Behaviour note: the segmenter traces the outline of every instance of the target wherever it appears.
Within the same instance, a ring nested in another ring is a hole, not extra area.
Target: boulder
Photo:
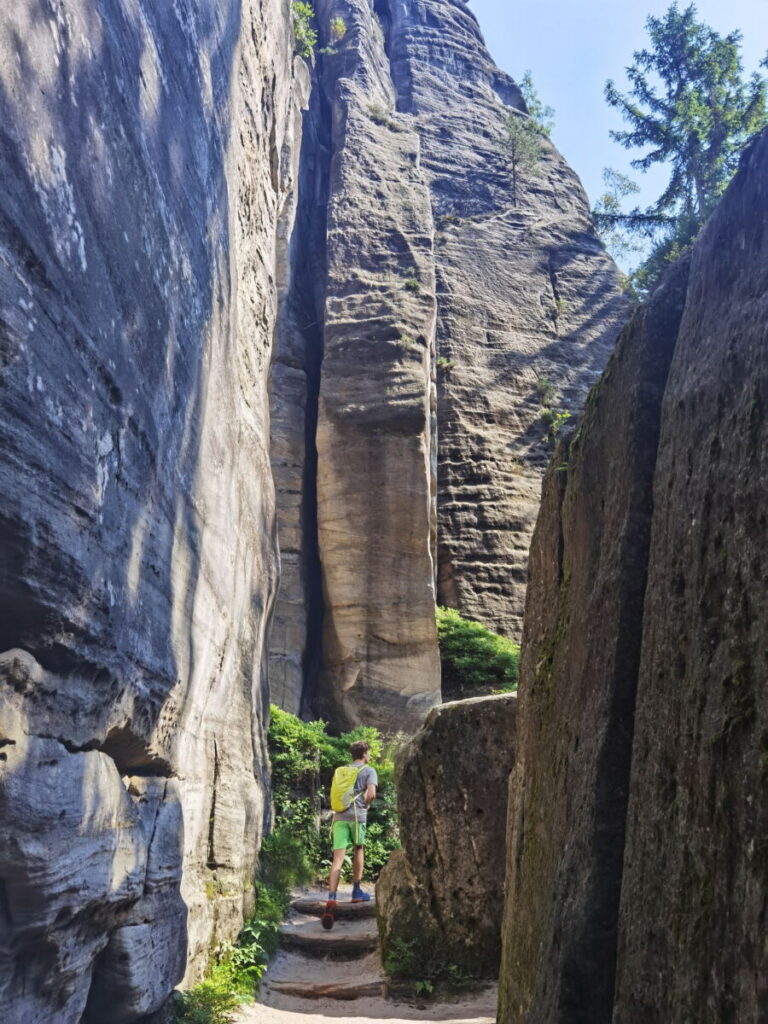
[[[396,973],[418,978],[440,976],[493,978],[498,975],[503,894],[503,872],[509,774],[514,763],[517,697],[512,693],[447,703],[431,712],[424,725],[399,756],[397,775],[398,810],[403,848],[393,854],[375,887],[383,963],[397,964]]]

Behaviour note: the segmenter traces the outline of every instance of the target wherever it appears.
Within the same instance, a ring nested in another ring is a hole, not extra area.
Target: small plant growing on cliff
[[[555,385],[548,376],[541,376],[536,379],[534,386],[534,391],[540,403],[545,406],[548,406],[555,394]]]
[[[554,445],[561,430],[564,425],[571,416],[571,413],[567,411],[560,411],[550,408],[546,408],[542,414],[542,421],[548,428],[547,439],[550,444]]]
[[[447,374],[451,372],[456,365],[455,361],[443,356],[439,356],[436,361],[436,364],[438,368]]]
[[[260,883],[256,885],[254,914],[244,925],[235,944],[225,943],[218,950],[204,980],[190,990],[179,996],[174,1024],[231,1024],[235,1013],[242,1003],[251,1001],[257,992],[270,957],[277,949],[279,929],[291,898],[288,891],[268,888]]]
[[[301,57],[310,58],[314,51],[318,39],[316,30],[312,26],[314,11],[312,5],[302,0],[294,0],[291,5],[291,16],[294,35],[294,52]]]
[[[417,278],[413,277],[408,277],[405,281],[404,285],[407,290],[415,293],[419,293],[421,289],[421,285]]]
[[[437,628],[441,659],[443,693],[458,696],[469,693],[510,692],[517,690],[520,646],[509,639],[493,632],[481,623],[463,618],[457,610],[438,606],[436,610]]]
[[[331,19],[329,29],[330,38],[332,43],[336,43],[343,39],[347,31],[347,27],[346,23],[342,17],[337,16]]]
[[[504,131],[502,142],[511,174],[512,194],[513,205],[518,206],[518,186],[520,178],[538,173],[542,156],[541,130],[534,120],[519,112],[508,113],[504,121]]]

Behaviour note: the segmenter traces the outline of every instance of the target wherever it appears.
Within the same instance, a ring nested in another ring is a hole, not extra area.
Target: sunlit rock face
[[[623,1024],[639,1021],[758,1020],[766,1013],[764,920],[767,895],[764,842],[768,823],[765,782],[768,717],[764,680],[768,591],[763,557],[768,539],[765,498],[768,386],[768,230],[768,131],[745,151],[739,171],[684,262],[676,264],[628,325],[572,439],[559,448],[547,476],[533,546],[522,655],[517,759],[511,792],[499,1024],[584,1021]]]
[[[177,981],[197,975],[213,943],[235,936],[245,909],[266,813],[266,634],[277,581],[274,502],[268,447],[267,375],[276,318],[276,250],[293,217],[300,110],[309,83],[305,65],[295,60],[283,5],[185,0],[165,4],[30,0],[5,6],[0,17],[0,468],[0,689],[0,998],[6,1020],[20,1023],[91,1020],[131,1021],[157,1008]]]
[[[290,710],[314,708],[341,726],[365,721],[413,731],[439,696],[433,604],[436,598],[512,637],[520,634],[530,539],[549,447],[546,407],[576,413],[607,359],[628,309],[617,270],[592,231],[585,194],[574,173],[546,140],[537,172],[521,180],[515,198],[504,143],[504,117],[524,106],[519,90],[491,61],[471,10],[457,0],[321,1],[316,6],[320,42],[301,164],[312,173],[303,182],[293,286],[287,299],[272,384],[274,445],[284,571],[272,655],[276,697]],[[330,38],[333,18],[344,21],[342,38]]]

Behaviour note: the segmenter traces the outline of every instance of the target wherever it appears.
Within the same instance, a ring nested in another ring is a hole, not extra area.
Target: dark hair
[[[361,760],[365,754],[369,752],[370,746],[368,742],[364,741],[357,741],[350,744],[350,749],[353,760]]]

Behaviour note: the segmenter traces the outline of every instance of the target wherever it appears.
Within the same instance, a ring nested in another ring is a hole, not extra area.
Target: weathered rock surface
[[[549,473],[532,551],[521,673],[518,760],[513,774],[499,1023],[761,1020],[766,1011],[764,921],[768,897],[764,768],[768,712],[759,669],[766,659],[765,615],[768,598],[762,553],[768,540],[765,479],[768,323],[768,132],[745,155],[742,168],[694,246],[690,267],[678,264],[626,330],[570,446],[562,446]]]
[[[505,114],[524,107],[518,88],[490,60],[473,15],[461,0],[376,0],[323,0],[317,6],[321,46],[303,163],[314,171],[306,183],[295,243],[313,253],[290,294],[272,386],[284,581],[278,603],[271,672],[277,699],[291,710],[310,704],[343,726],[364,720],[414,729],[435,699],[438,687],[432,607],[437,579],[437,598],[509,635],[520,636],[528,552],[548,447],[545,405],[577,411],[606,361],[628,308],[615,267],[592,232],[585,195],[575,175],[547,142],[538,175],[522,183],[515,206],[503,144]],[[334,16],[347,26],[341,41],[328,38]],[[323,665],[316,695],[317,662]]]
[[[347,31],[335,54],[326,57],[320,85],[328,101],[332,127],[332,157],[329,186],[324,344],[317,431],[317,522],[324,597],[322,707],[336,724],[350,726],[364,720],[391,728],[415,729],[440,695],[439,661],[434,613],[434,485],[431,462],[434,431],[431,376],[436,308],[430,197],[420,165],[419,139],[409,124],[389,120],[395,98],[383,38],[367,0],[342,4]],[[317,6],[321,27],[339,12],[336,0],[325,0]]]
[[[398,109],[412,113],[421,142],[421,163],[429,186],[435,224],[434,256],[437,280],[438,482],[438,599],[516,639],[521,633],[529,542],[539,505],[541,478],[549,453],[542,415],[546,404],[576,413],[605,364],[628,310],[616,268],[594,235],[589,220],[587,199],[576,176],[553,147],[546,143],[538,173],[520,186],[515,206],[503,146],[503,119],[510,109],[524,107],[517,86],[491,62],[472,13],[461,0],[412,0],[383,5],[392,73],[398,96]],[[552,393],[541,392],[544,377]]]
[[[615,1021],[625,1024],[641,1019],[721,1021],[762,1020],[768,1013],[768,946],[765,941],[768,906],[768,691],[765,674],[768,661],[768,268],[768,130],[743,159],[741,170],[695,244],[686,308],[665,394],[654,490],[654,513],[636,714],[621,910]]]
[[[397,791],[403,848],[392,855],[377,884],[376,893],[383,956],[385,961],[396,939],[413,944],[416,977],[429,977],[452,965],[478,977],[496,977],[499,965],[502,906],[500,886],[503,870],[503,838],[506,828],[508,781],[515,758],[516,695],[506,694],[448,703],[434,709],[402,755],[398,766]]]
[[[632,728],[652,506],[652,486],[663,394],[686,294],[687,265],[676,268],[648,305],[635,313],[591,398],[574,439],[559,446],[545,480],[541,510],[532,545],[523,652],[517,761],[510,796],[510,841],[507,853],[507,906],[499,1006],[504,1020],[607,1022],[611,1020],[617,925]]]
[[[184,973],[188,939],[188,981],[201,969],[212,943],[234,936],[242,919],[265,816],[267,762],[263,728],[267,700],[265,636],[276,585],[274,503],[268,452],[267,374],[276,317],[277,251],[292,217],[300,96],[308,84],[304,63],[294,64],[285,5],[180,0],[170,4],[34,0],[5,6],[0,19],[0,466],[0,650],[2,733],[0,863],[0,997],[6,1022],[103,1020],[107,1000],[112,1021],[129,1021],[155,1008]]]

